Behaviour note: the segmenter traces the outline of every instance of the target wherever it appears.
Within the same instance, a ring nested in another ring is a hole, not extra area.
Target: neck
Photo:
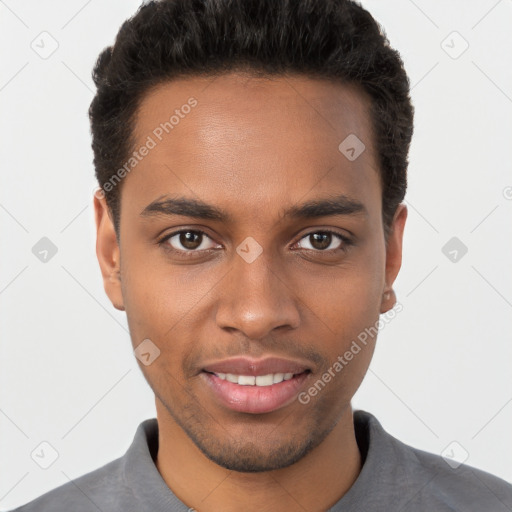
[[[199,512],[238,512],[242,510],[249,512],[270,512],[279,510],[320,512],[332,507],[353,485],[361,469],[361,458],[355,436],[352,410],[350,406],[346,408],[339,422],[322,443],[293,465],[277,470],[255,473],[245,473],[227,470],[207,458],[196,446],[157,400],[157,416],[159,428],[159,443],[156,466],[166,484],[181,501]]]

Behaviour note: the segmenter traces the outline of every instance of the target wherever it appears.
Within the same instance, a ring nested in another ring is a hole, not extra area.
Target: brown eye
[[[332,234],[328,233],[314,233],[310,235],[309,234],[312,245],[315,249],[323,250],[328,248],[332,240]]]
[[[168,247],[167,248],[177,253],[184,253],[182,254],[199,252],[214,248],[214,244],[208,245],[208,240],[212,242],[211,238],[205,233],[201,231],[188,229],[190,230],[183,230],[171,233],[162,240],[159,243]]]
[[[196,249],[201,245],[200,243],[202,240],[202,235],[196,232],[188,231],[184,231],[179,234],[179,243],[184,247],[191,250]],[[199,240],[199,245],[198,243]]]
[[[315,232],[312,232],[303,237],[299,243],[305,240],[310,243],[308,248],[303,246],[300,248],[322,252],[334,252],[343,248],[344,245],[347,245],[351,242],[347,238],[340,234],[330,231],[319,231]],[[334,248],[332,246],[334,241]]]

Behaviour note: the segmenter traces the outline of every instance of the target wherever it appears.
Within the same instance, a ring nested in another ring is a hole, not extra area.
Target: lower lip
[[[291,379],[267,386],[245,385],[241,385],[221,379],[214,374],[203,371],[201,374],[208,384],[221,404],[234,411],[247,413],[258,414],[271,412],[276,410],[289,404],[296,396],[300,387],[309,376],[309,372],[305,372],[296,375]]]

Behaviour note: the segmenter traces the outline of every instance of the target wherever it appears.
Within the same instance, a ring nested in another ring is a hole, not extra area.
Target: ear
[[[120,259],[120,251],[110,210],[106,202],[105,196],[101,189],[95,192],[94,197],[95,220],[97,233],[96,248],[96,252],[101,271],[103,278],[105,292],[116,309],[125,311],[121,286]]]
[[[408,212],[405,204],[401,203],[397,208],[392,223],[386,247],[385,287],[384,287],[381,305],[381,314],[388,311],[396,304],[396,296],[392,286],[396,278],[401,267],[402,257],[402,247],[404,228]]]

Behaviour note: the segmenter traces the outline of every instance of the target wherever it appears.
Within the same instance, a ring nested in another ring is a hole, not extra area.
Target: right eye
[[[208,247],[205,238],[211,240],[211,238],[204,232],[199,230],[185,229],[172,232],[164,237],[159,243],[164,249],[186,257],[198,252],[208,251],[214,248],[212,246]]]

